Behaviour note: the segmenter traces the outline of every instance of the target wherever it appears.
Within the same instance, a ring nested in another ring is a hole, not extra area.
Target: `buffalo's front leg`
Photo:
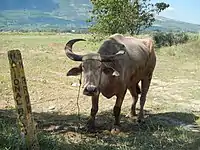
[[[91,132],[95,130],[95,117],[98,111],[98,107],[99,95],[95,96],[92,96],[92,106],[90,116],[88,122],[87,121],[88,130],[91,131]]]
[[[114,107],[113,112],[115,119],[114,123],[114,127],[111,132],[113,132],[114,133],[119,131],[119,129],[118,129],[120,125],[120,116],[121,108],[124,98],[126,91],[126,90],[123,92],[119,94],[121,95],[117,95],[117,97],[116,102]]]

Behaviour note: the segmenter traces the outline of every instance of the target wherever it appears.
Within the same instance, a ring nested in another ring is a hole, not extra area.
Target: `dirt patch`
[[[50,47],[55,48],[64,47],[64,44],[62,43],[51,43],[47,45]]]

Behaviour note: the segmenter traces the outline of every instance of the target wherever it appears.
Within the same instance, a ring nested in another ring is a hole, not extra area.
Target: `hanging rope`
[[[77,126],[78,126],[77,129],[77,133],[80,128],[81,117],[80,116],[80,110],[79,101],[80,95],[81,85],[82,77],[82,73],[81,73],[79,81],[79,87],[77,95],[77,102],[76,100],[77,110],[78,121]],[[82,135],[80,131],[81,137],[82,139]]]
[[[79,87],[77,97],[77,103],[76,101],[77,109],[77,114],[80,122],[80,112],[79,101],[80,95],[81,83],[82,77],[82,73],[81,73],[79,81]]]

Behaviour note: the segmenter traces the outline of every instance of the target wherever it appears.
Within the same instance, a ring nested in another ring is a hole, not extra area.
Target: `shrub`
[[[173,32],[156,32],[154,33],[153,34],[153,38],[155,42],[156,46],[156,47],[169,46],[180,44],[186,43],[190,39],[188,34],[187,34],[183,32],[171,33]]]

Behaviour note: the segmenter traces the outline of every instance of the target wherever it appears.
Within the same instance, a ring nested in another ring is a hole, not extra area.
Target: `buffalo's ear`
[[[81,74],[82,70],[81,64],[79,67],[75,67],[70,69],[67,73],[66,75],[69,76],[76,76]]]
[[[107,74],[112,74],[112,76],[119,76],[119,72],[114,69],[115,68],[109,67],[104,67],[103,70],[104,73]]]

